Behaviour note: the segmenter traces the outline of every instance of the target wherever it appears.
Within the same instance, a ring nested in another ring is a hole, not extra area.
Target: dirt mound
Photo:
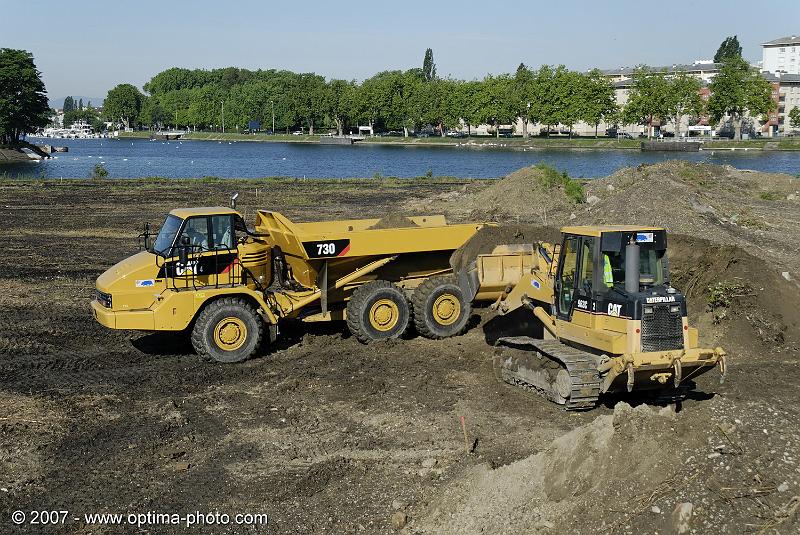
[[[486,465],[476,467],[432,505],[417,528],[424,533],[470,533],[609,532],[608,528],[595,531],[585,524],[592,518],[583,516],[584,528],[573,531],[571,512],[591,507],[608,508],[604,502],[613,490],[615,504],[627,504],[649,489],[656,488],[668,479],[682,462],[681,453],[702,446],[695,433],[670,409],[655,410],[643,405],[634,409],[621,402],[616,407],[613,415],[604,415],[559,437],[544,451],[495,470]],[[598,510],[593,518],[601,517]]]
[[[796,305],[800,300],[800,287],[766,264],[764,260],[739,247],[727,245],[718,245],[700,238],[672,234],[669,238],[669,255],[671,282],[687,296],[691,322],[700,328],[701,342],[710,345],[721,345],[727,349],[751,355],[773,355],[800,345],[800,313]]]
[[[459,272],[480,254],[489,254],[497,245],[506,244],[515,244],[534,243],[541,241],[557,242],[561,239],[558,230],[551,227],[542,227],[529,225],[510,224],[497,226],[488,226],[481,229],[450,256],[450,263],[455,272]]]
[[[542,165],[536,165],[519,170],[506,176],[471,198],[462,200],[463,205],[475,216],[491,219],[515,218],[522,221],[536,222],[545,225],[549,223],[548,217],[552,214],[568,213],[583,200],[583,193],[579,184],[552,168]]]
[[[376,229],[408,228],[415,227],[419,227],[416,223],[407,217],[397,214],[390,214],[380,219],[377,223],[367,228],[367,230]]]
[[[442,193],[425,200],[411,200],[408,209],[431,210],[446,214],[452,219],[467,219],[561,227],[568,224],[630,224],[663,226],[671,233],[701,236],[715,242],[743,247],[796,274],[800,273],[800,257],[795,252],[800,241],[800,180],[789,175],[742,170],[733,167],[676,160],[621,169],[612,176],[584,181],[583,203],[575,203],[575,180],[567,181],[554,170],[541,165],[524,168],[499,180],[465,186],[461,190]]]

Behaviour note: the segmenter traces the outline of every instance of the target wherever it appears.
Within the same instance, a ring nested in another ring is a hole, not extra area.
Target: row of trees
[[[523,136],[527,136],[532,125],[539,124],[547,133],[554,124],[571,128],[580,121],[595,126],[595,135],[599,124],[646,124],[648,135],[652,135],[654,123],[673,122],[678,134],[681,122],[688,115],[694,123],[709,115],[715,122],[730,118],[738,136],[744,115],[763,115],[774,109],[770,85],[737,54],[724,55],[721,70],[711,85],[708,101],[701,96],[702,83],[690,74],[660,72],[641,66],[633,75],[628,100],[624,107],[617,106],[613,85],[597,70],[583,73],[546,65],[534,71],[521,63],[514,74],[489,75],[482,80],[466,81],[437,77],[430,49],[421,69],[381,72],[361,82],[338,79],[327,80],[316,74],[273,70],[257,71],[229,68],[209,71],[172,68],[157,75],[143,87],[151,94],[147,97],[130,84],[121,84],[110,91],[105,101],[104,116],[131,126],[135,123],[155,127],[166,124],[178,127],[245,129],[252,120],[277,131],[302,128],[312,134],[322,127],[334,129],[341,134],[358,125],[408,132],[432,124],[440,134],[464,124],[470,132],[474,125],[487,124],[497,127],[521,121]]]
[[[268,129],[284,130],[302,127],[312,134],[321,127],[332,128],[342,133],[359,124],[390,130],[412,131],[426,125],[435,125],[442,134],[448,129],[459,126],[462,120],[469,127],[480,124],[509,124],[521,117],[525,134],[530,124],[571,126],[580,121],[597,125],[616,111],[613,86],[596,70],[584,74],[561,67],[544,66],[534,71],[522,64],[513,75],[488,76],[481,81],[464,81],[437,77],[429,51],[423,68],[404,71],[384,71],[360,83],[339,79],[327,80],[313,73],[299,74],[287,71],[252,71],[225,69],[210,71],[170,69],[159,74],[144,86],[151,95],[145,96],[129,84],[121,84],[110,91],[104,105],[104,115],[127,124],[193,126],[200,129],[221,127],[224,121],[228,128],[245,128],[250,121],[258,121]]]

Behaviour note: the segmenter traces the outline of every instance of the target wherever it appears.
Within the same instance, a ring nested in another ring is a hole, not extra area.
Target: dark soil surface
[[[437,342],[415,336],[365,347],[348,334],[343,324],[286,325],[278,343],[241,365],[220,365],[199,359],[183,336],[110,331],[95,324],[87,308],[95,279],[105,268],[136,251],[136,236],[145,220],[158,223],[169,209],[180,206],[226,205],[229,192],[240,191],[240,208],[250,220],[256,208],[278,209],[297,221],[382,216],[407,201],[407,215],[442,212],[449,204],[428,199],[457,199],[487,187],[486,183],[415,181],[204,181],[0,182],[0,222],[7,240],[0,272],[0,532],[43,532],[28,525],[13,527],[11,511],[69,510],[68,519],[52,533],[182,533],[186,528],[85,525],[84,513],[268,513],[268,527],[216,526],[214,533],[393,533],[392,514],[401,511],[408,533],[675,533],[674,507],[692,502],[691,528],[697,533],[797,533],[800,486],[800,406],[797,395],[800,290],[793,279],[794,268],[777,253],[766,263],[760,251],[781,248],[779,240],[749,248],[746,236],[670,236],[673,282],[690,296],[690,316],[707,345],[722,345],[730,353],[730,373],[722,386],[713,372],[698,378],[695,390],[679,404],[630,396],[608,399],[591,412],[568,413],[524,391],[496,382],[481,326],[492,312],[478,309],[466,335]],[[783,210],[780,217],[797,225],[798,214]],[[543,224],[538,215],[528,223]]]

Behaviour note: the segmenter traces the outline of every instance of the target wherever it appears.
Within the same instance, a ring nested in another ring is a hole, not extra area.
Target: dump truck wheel
[[[222,363],[232,363],[244,361],[252,355],[259,346],[263,335],[264,326],[254,307],[244,299],[232,297],[226,297],[214,301],[202,310],[195,323],[191,337],[192,343],[197,353]]]
[[[397,338],[405,333],[410,323],[410,308],[407,298],[401,289],[392,283],[379,280],[364,284],[355,290],[347,305],[347,322],[349,330],[360,342],[367,343],[378,340]]]
[[[412,297],[414,316],[414,323],[419,334],[432,339],[440,339],[458,335],[464,331],[471,312],[471,304],[465,299],[462,291],[453,275],[429,277],[416,289]]]

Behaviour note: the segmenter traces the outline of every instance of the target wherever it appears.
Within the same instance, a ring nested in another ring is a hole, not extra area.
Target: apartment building
[[[773,40],[762,44],[762,71],[772,73],[791,74],[796,75],[800,74],[800,37],[796,36],[789,36]]]

